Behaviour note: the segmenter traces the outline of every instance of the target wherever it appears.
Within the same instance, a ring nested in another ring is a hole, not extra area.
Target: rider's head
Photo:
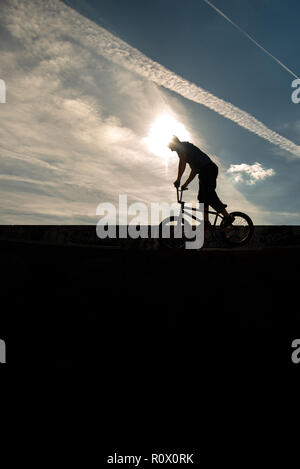
[[[168,147],[173,151],[177,151],[179,148],[181,143],[177,136],[175,135],[174,134],[171,141],[168,145]]]

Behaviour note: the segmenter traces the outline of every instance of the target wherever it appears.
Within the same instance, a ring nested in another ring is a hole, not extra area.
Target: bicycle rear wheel
[[[226,244],[233,246],[241,246],[247,244],[250,240],[253,234],[254,230],[253,222],[249,216],[241,212],[232,212],[231,214],[235,219],[232,224],[225,228],[224,225],[224,219],[221,221],[220,227],[223,239]]]

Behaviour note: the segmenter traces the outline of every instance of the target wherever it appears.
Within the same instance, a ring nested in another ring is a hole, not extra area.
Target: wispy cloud
[[[149,153],[142,141],[158,114],[178,111],[184,123],[184,107],[177,98],[156,85],[171,89],[183,96],[210,107],[226,117],[238,120],[241,126],[257,125],[248,114],[221,100],[162,67],[105,30],[56,0],[32,1],[11,0],[1,4],[0,26],[2,42],[1,64],[7,87],[7,104],[1,105],[0,150],[1,160],[0,213],[1,223],[96,223],[95,209],[100,201],[116,202],[119,194],[129,194],[129,201],[160,202],[173,202],[174,192],[171,182],[176,175],[177,158],[170,156],[168,173],[163,160]],[[233,208],[244,210],[260,222],[259,209],[249,202],[230,181],[231,175],[220,173],[220,197]],[[298,147],[279,136],[283,146],[292,150]],[[191,190],[186,198],[194,198]]]
[[[271,168],[265,170],[260,163],[257,162],[251,165],[245,164],[240,164],[230,165],[230,168],[226,171],[230,174],[234,174],[234,182],[242,182],[246,179],[247,184],[252,185],[269,177],[275,175],[275,171]]]
[[[197,85],[192,83],[164,67],[160,64],[152,60],[135,48],[131,46],[102,27],[85,18],[83,18],[69,7],[60,5],[60,13],[65,23],[76,25],[76,30],[73,31],[74,35],[79,35],[86,46],[93,48],[94,52],[107,58],[115,63],[123,65],[126,68],[135,72],[165,88],[169,89],[190,100],[203,105],[231,120],[242,127],[286,151],[300,158],[300,146],[267,127],[267,126],[250,114],[234,105],[216,96]]]
[[[263,123],[247,112],[207,91],[201,87],[183,78],[156,62],[105,29],[84,17],[66,5],[54,0],[44,1],[39,8],[40,16],[45,16],[50,9],[56,13],[55,19],[56,27],[51,21],[47,28],[54,40],[53,48],[57,42],[53,32],[60,27],[70,31],[73,40],[80,40],[82,46],[92,50],[94,54],[103,56],[109,60],[130,70],[154,82],[159,85],[171,90],[192,101],[203,105],[207,107],[244,128],[295,156],[300,157],[300,146],[269,128]],[[21,34],[26,27],[12,18],[10,28],[16,34]],[[68,60],[52,62],[51,66],[59,69],[63,65],[68,66]],[[66,42],[62,52],[66,52],[72,46]],[[43,41],[39,41],[39,51],[44,46]],[[46,9],[45,13],[41,12],[42,8]],[[37,9],[37,3],[33,6]],[[32,35],[36,34],[33,29]]]
[[[8,103],[0,107],[1,118],[0,137],[0,217],[1,223],[93,223],[97,222],[96,207],[102,201],[117,202],[119,193],[127,193],[129,203],[135,201],[156,202],[173,199],[173,190],[163,160],[148,152],[142,140],[158,113],[183,108],[171,98],[166,100],[162,91],[154,84],[96,54],[93,48],[83,44],[84,27],[81,36],[72,21],[63,15],[66,11],[64,5],[56,1],[42,2],[13,0],[4,3],[0,19],[2,38],[1,66],[8,84]],[[176,158],[169,161],[170,174],[175,170]],[[77,21],[81,21],[81,16],[76,14]]]

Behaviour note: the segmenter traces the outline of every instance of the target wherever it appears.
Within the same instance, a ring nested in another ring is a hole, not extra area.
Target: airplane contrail
[[[296,74],[277,58],[261,45],[251,36],[244,30],[234,22],[218,8],[208,0],[202,0],[222,16],[236,28],[243,34],[258,47],[275,61],[283,68],[295,78],[300,78]]]
[[[295,156],[300,157],[300,146],[269,128],[263,123],[247,112],[207,91],[201,87],[187,80],[149,58],[144,54],[104,28],[79,13],[59,0],[45,0],[41,4],[32,1],[33,9],[39,8],[39,15],[52,29],[59,37],[60,31],[67,31],[70,38],[79,43],[85,48],[92,52],[94,56],[102,56],[110,61],[131,71],[189,100],[203,105],[249,131]],[[52,23],[53,11],[57,13]],[[52,16],[47,15],[49,10]],[[24,8],[25,13],[29,10]]]
[[[70,24],[70,28],[75,36],[78,35],[81,41],[86,47],[91,48],[93,52],[103,56],[107,59],[152,81],[157,84],[178,94],[189,100],[203,105],[207,107],[267,141],[300,158],[300,146],[267,127],[267,126],[250,114],[227,101],[217,97],[196,84],[192,83],[149,58],[137,49],[131,46],[121,39],[95,23],[76,12],[71,8],[60,2],[63,7],[61,13],[64,23]]]

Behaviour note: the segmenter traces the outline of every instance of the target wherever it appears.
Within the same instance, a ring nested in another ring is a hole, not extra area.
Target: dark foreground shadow
[[[103,370],[129,374],[138,372],[141,376],[162,372],[165,368],[177,370],[198,369],[220,370],[253,368],[269,369],[280,366],[290,368],[290,344],[300,330],[296,304],[298,300],[298,281],[293,268],[299,263],[299,246],[268,246],[250,250],[164,251],[97,249],[87,244],[83,246],[60,244],[26,243],[19,241],[1,240],[2,299],[5,306],[1,321],[2,336],[7,337],[7,360],[18,366],[44,367],[49,365],[61,368],[75,367]]]

